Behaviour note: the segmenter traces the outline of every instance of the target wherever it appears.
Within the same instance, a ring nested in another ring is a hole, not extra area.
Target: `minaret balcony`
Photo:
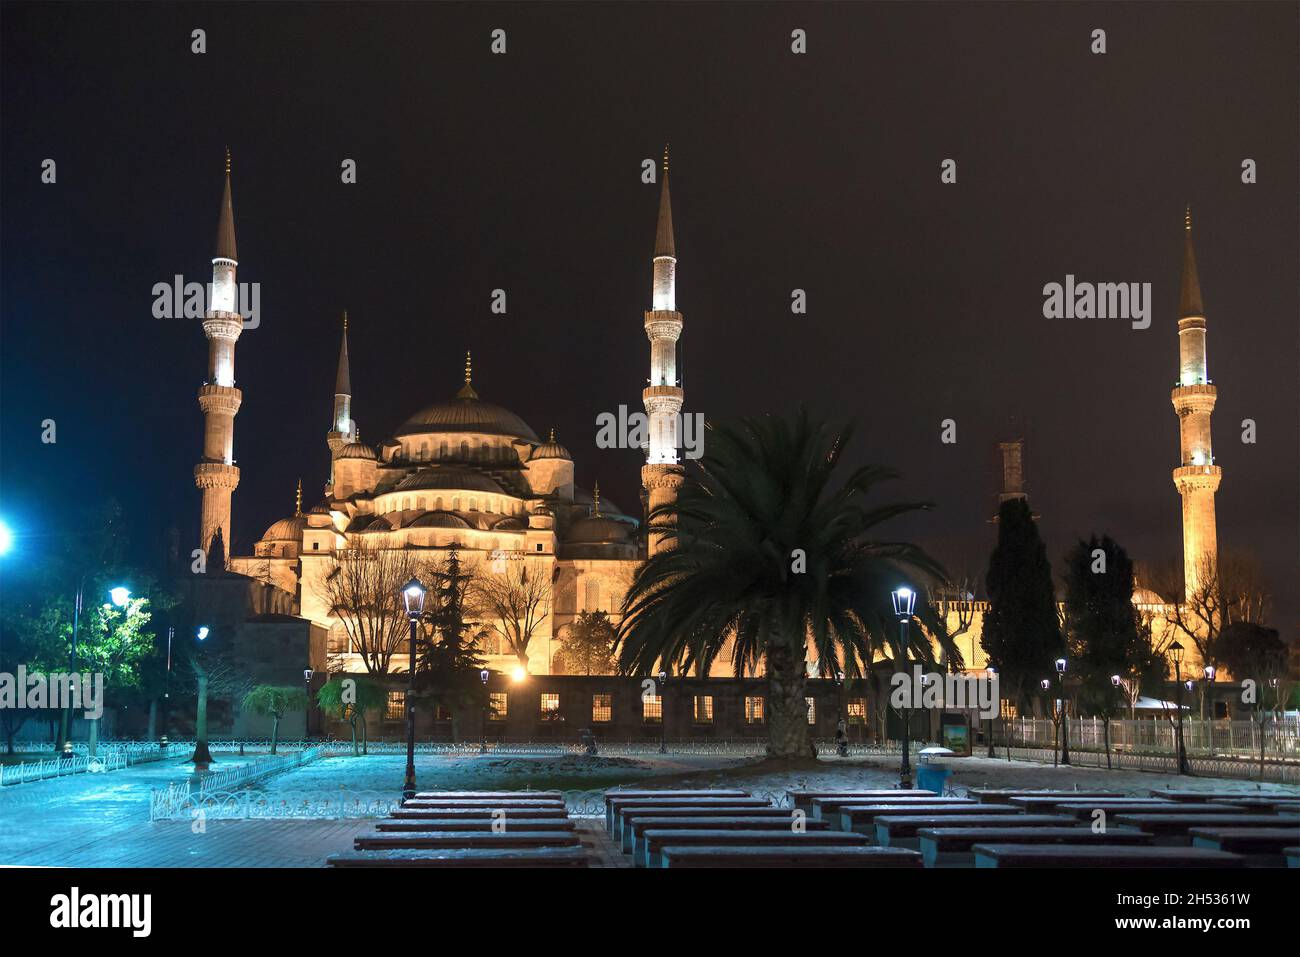
[[[1185,465],[1173,470],[1173,481],[1180,492],[1195,490],[1202,490],[1215,491],[1220,486],[1222,475],[1222,468],[1216,465]]]
[[[232,415],[236,415],[242,403],[242,392],[238,388],[207,384],[199,388],[198,401],[205,416],[214,413]]]
[[[680,387],[663,385],[646,387],[643,391],[643,403],[648,413],[663,412],[675,413],[680,410],[684,400],[684,392]]]
[[[195,484],[199,489],[214,488],[226,488],[233,489],[239,485],[240,472],[239,468],[235,466],[217,462],[202,462],[194,467]]]
[[[1217,399],[1217,388],[1211,384],[1197,384],[1176,386],[1171,393],[1171,401],[1178,413],[1202,411],[1209,412],[1213,410]]]
[[[244,324],[244,317],[239,312],[215,311],[210,311],[201,322],[205,336],[209,339],[224,339],[232,341],[237,340],[242,332]]]
[[[649,340],[662,339],[670,339],[675,341],[680,338],[683,326],[682,313],[675,311],[651,310],[645,312],[645,329]]]

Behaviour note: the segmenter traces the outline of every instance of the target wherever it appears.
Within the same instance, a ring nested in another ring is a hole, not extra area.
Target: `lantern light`
[[[417,578],[412,578],[404,587],[402,593],[406,611],[409,618],[414,619],[418,618],[422,613],[425,595],[425,589]]]

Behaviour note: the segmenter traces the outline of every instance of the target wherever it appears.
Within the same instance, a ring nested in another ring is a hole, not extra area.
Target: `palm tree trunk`
[[[807,730],[806,673],[801,644],[797,652],[784,644],[772,643],[767,650],[767,662],[770,709],[768,754],[772,757],[784,759],[801,759],[809,757]]]
[[[195,749],[191,761],[200,769],[205,768],[212,763],[212,757],[208,747],[207,732],[207,711],[208,679],[206,675],[202,675],[197,678],[197,703],[195,733]]]
[[[273,724],[270,753],[273,755],[277,753],[278,723],[279,725],[279,714],[272,712]]]

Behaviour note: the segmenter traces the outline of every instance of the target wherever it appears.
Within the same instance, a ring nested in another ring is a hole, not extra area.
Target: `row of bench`
[[[744,791],[615,791],[606,796],[606,824],[613,840],[641,866],[925,866],[972,865],[984,867],[1059,866],[1153,867],[1277,865],[1300,858],[1300,798],[1283,794],[1243,797],[1225,794],[1154,792],[1139,798],[1108,791],[1018,791],[975,789],[966,797],[944,797],[928,791],[873,790],[789,791],[791,808],[779,808]]]
[[[587,867],[588,855],[580,840],[573,819],[568,815],[562,794],[557,791],[467,791],[459,792],[419,792],[372,829],[354,838],[354,850],[327,859],[331,867],[462,867],[485,868],[522,867]]]

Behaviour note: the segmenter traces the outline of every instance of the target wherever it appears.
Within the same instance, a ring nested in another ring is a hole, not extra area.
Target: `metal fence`
[[[1202,754],[1207,756],[1236,755],[1258,758],[1262,737],[1266,757],[1287,759],[1300,758],[1300,717],[1289,715],[1260,723],[1248,720],[1183,719],[1184,748],[1189,755]],[[1109,736],[1111,749],[1176,753],[1176,724],[1164,717],[1143,719],[1120,719],[1110,721]],[[1019,718],[1010,720],[1005,724],[1013,746],[1051,746],[1056,739],[1056,728],[1048,718]],[[1090,748],[1104,751],[1106,744],[1105,724],[1098,718],[1070,718],[1069,723],[1069,739],[1071,747]],[[999,728],[994,731],[995,740],[1002,740],[1003,731]]]
[[[79,752],[75,750],[67,757],[61,753],[51,758],[0,766],[0,787],[19,784],[82,773],[97,773],[113,771],[143,762],[158,760],[166,755],[155,745],[137,745],[107,747],[92,757],[84,748]]]

